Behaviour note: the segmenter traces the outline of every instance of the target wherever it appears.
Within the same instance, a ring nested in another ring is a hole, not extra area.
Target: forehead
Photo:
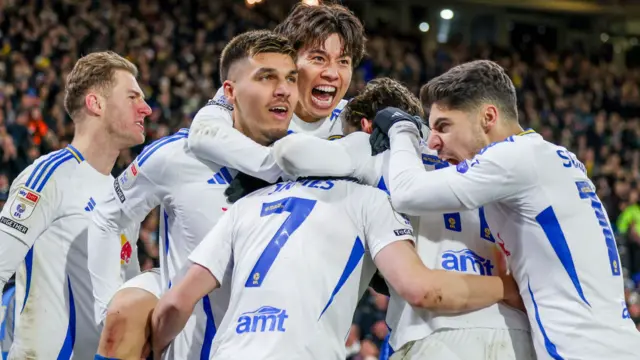
[[[245,63],[255,70],[259,68],[272,68],[281,71],[288,72],[296,69],[296,65],[293,60],[289,55],[277,53],[261,53],[253,56],[249,58]]]
[[[345,50],[344,41],[342,37],[337,33],[331,33],[324,41],[321,39],[314,39],[300,49],[299,53],[307,53],[317,51],[322,51],[333,57],[338,57],[345,56]]]
[[[116,87],[120,89],[131,90],[141,91],[138,83],[134,75],[127,71],[123,70],[116,70],[114,76],[116,83]]]

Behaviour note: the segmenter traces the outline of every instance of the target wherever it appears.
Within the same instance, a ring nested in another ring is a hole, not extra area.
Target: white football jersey
[[[270,148],[258,144],[243,134],[233,128],[232,112],[233,106],[227,102],[221,87],[212,99],[195,116],[191,126],[188,142],[190,149],[198,159],[204,160],[230,167],[244,173],[273,183],[283,176],[282,172],[270,154]],[[306,123],[293,114],[288,133],[301,132],[321,138],[333,140],[342,137],[342,119],[339,115],[348,101],[342,99],[329,117],[313,123]]]
[[[417,251],[424,264],[431,269],[439,269],[479,275],[496,275],[496,263],[499,258],[494,238],[490,231],[482,208],[478,210],[442,213],[434,211],[411,219],[417,236]],[[389,192],[388,174],[390,151],[372,157],[369,142],[369,135],[363,132],[356,132],[331,143],[312,139],[306,136],[294,135],[278,141],[274,146],[274,156],[287,173],[296,176],[315,175],[333,168],[359,178],[365,183]],[[387,323],[391,330],[390,345],[396,350],[408,342],[424,338],[440,328],[482,328],[530,330],[526,314],[500,303],[476,311],[454,315],[439,314],[411,306],[389,288],[392,294],[387,312]],[[423,168],[429,171],[447,168],[449,164],[439,159],[434,151],[428,149],[422,140],[419,149]],[[423,129],[428,135],[428,128]]]
[[[625,305],[622,275],[615,241],[606,212],[582,164],[565,148],[546,142],[541,136],[530,130],[488,146],[470,161],[464,161],[457,166],[430,173],[419,171],[415,157],[409,153],[417,148],[416,128],[397,123],[390,132],[392,143],[391,189],[394,182],[403,182],[405,195],[412,195],[413,212],[455,206],[470,209],[484,207],[487,222],[496,241],[504,251],[525,303],[533,333],[538,359],[637,359],[640,334],[636,329]]]
[[[42,156],[20,174],[12,184],[7,204],[0,214],[0,257],[2,277],[13,272],[19,267],[16,278],[16,311],[14,339],[8,359],[92,359],[98,347],[99,330],[93,319],[94,303],[92,284],[87,267],[87,229],[91,221],[92,213],[109,194],[109,188],[114,180],[112,176],[102,174],[89,165],[73,146]],[[124,240],[137,237],[137,227],[133,226],[120,233]],[[136,256],[126,266],[130,265],[139,272]]]
[[[223,193],[237,172],[214,164],[206,164],[196,159],[190,152],[187,145],[188,129],[183,129],[176,133],[149,144],[110,187],[113,191],[107,206],[101,208],[97,222],[113,223],[119,228],[143,221],[154,208],[161,205],[159,252],[161,278],[166,290],[172,286],[172,281],[183,274],[187,258],[227,209],[228,204]],[[208,358],[212,339],[227,307],[229,299],[228,287],[202,298],[185,328],[165,353],[165,358],[195,359]],[[95,231],[93,241],[114,243],[110,233]],[[107,286],[115,291],[121,283]],[[107,278],[99,274],[93,274],[96,279]],[[112,296],[113,292],[103,294],[104,298]],[[103,299],[104,310],[109,300]]]
[[[344,359],[346,355],[345,339],[348,333],[356,306],[366,287],[361,287],[361,283],[368,284],[375,272],[374,258],[381,249],[396,241],[413,240],[411,228],[407,221],[393,210],[385,193],[372,187],[364,186],[348,180],[301,180],[280,183],[258,191],[242,199],[229,210],[190,257],[192,261],[205,267],[225,286],[230,282],[232,291],[230,305],[213,345],[212,359]],[[225,272],[230,263],[234,265],[231,277]]]

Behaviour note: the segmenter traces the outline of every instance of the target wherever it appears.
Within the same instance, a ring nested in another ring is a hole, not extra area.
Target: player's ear
[[[230,104],[235,105],[235,85],[233,81],[229,80],[225,80],[223,84],[222,84],[224,92],[224,94]]]
[[[498,117],[498,110],[496,106],[492,105],[487,105],[484,109],[481,115],[482,116],[481,123],[483,129],[486,134],[490,130],[497,125]]]
[[[90,114],[98,116],[103,113],[104,105],[104,98],[98,94],[94,92],[89,92],[85,97],[85,105],[87,110]]]
[[[362,117],[360,121],[361,125],[362,131],[368,133],[366,134],[371,134],[373,130],[373,122],[364,117]]]

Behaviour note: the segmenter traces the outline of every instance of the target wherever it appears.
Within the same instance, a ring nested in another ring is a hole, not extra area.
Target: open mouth
[[[139,121],[135,123],[140,129],[142,131],[144,131],[144,123],[143,121]]]
[[[278,118],[286,118],[289,111],[289,110],[288,106],[286,106],[280,105],[282,106],[274,106],[269,108],[269,111],[273,114]]]
[[[337,89],[336,87],[332,86],[324,85],[320,85],[322,86],[317,86],[312,89],[312,102],[317,106],[321,108],[329,108],[333,102]]]

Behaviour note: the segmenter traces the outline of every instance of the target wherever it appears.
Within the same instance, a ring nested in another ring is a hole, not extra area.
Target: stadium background
[[[429,6],[418,0],[343,0],[365,23],[368,37],[367,56],[356,70],[347,98],[358,92],[369,80],[383,75],[398,79],[416,93],[422,83],[463,61],[481,58],[496,60],[508,71],[517,89],[521,122],[542,134],[547,139],[573,150],[588,169],[616,232],[626,280],[625,285],[630,314],[640,328],[640,167],[640,1],[625,0],[492,0],[429,1]],[[193,116],[219,86],[218,60],[221,50],[234,35],[247,30],[274,27],[287,14],[295,0],[141,0],[137,1],[97,0],[0,0],[0,207],[4,205],[11,180],[37,157],[65,146],[73,136],[73,125],[63,109],[64,80],[79,56],[93,51],[111,49],[133,61],[140,68],[139,80],[154,111],[146,123],[148,143],[189,125]],[[347,344],[353,360],[374,356],[388,331],[383,321],[388,299],[372,293],[361,300]],[[142,266],[147,269],[157,262],[158,214],[156,209],[142,224],[139,247]],[[118,175],[141,150],[142,146],[121,153],[112,174]]]

